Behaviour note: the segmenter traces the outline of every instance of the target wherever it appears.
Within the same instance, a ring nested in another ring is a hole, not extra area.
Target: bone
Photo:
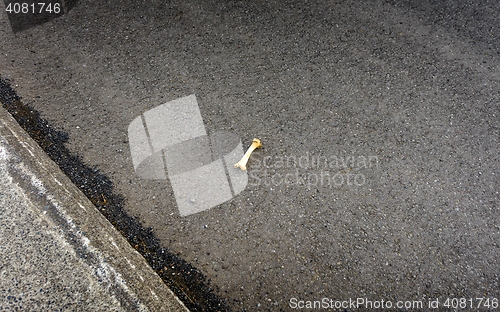
[[[262,144],[260,140],[256,138],[254,138],[251,145],[240,161],[234,165],[235,168],[239,168],[242,170],[247,170],[246,165],[252,152],[256,149],[261,147],[263,145]]]

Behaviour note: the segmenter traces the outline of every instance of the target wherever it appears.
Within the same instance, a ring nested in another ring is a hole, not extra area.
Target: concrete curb
[[[61,259],[60,277],[49,276],[45,277],[75,280],[80,276],[85,276],[85,280],[101,290],[100,292],[113,299],[117,310],[136,311],[189,311],[151,268],[143,257],[135,250],[128,243],[85,196],[18,124],[6,110],[0,106],[0,167],[9,178],[1,181],[11,181],[12,185],[5,185],[1,195],[8,194],[10,190],[18,190],[14,195],[14,201],[2,201],[5,206],[0,208],[0,223],[8,222],[12,220],[1,220],[2,215],[7,216],[10,210],[18,209],[32,215],[46,226],[41,228],[51,232],[48,237],[55,236],[62,241],[60,245],[67,251],[63,254],[69,259]],[[68,296],[63,292],[49,295],[55,298],[55,307],[57,307],[59,296]],[[100,310],[93,306],[86,306],[84,301],[81,311]],[[0,230],[0,239],[5,242],[10,237],[1,237],[10,233]],[[9,271],[9,264],[1,264],[2,274]],[[29,226],[11,221],[16,228]],[[38,270],[37,275],[52,273]],[[14,292],[17,285],[11,285],[9,290]],[[81,275],[77,274],[78,269],[87,273]],[[23,237],[23,241],[30,241],[30,237]],[[18,280],[22,280],[25,276],[17,276]],[[26,254],[27,259],[36,258]],[[68,271],[68,265],[73,266]],[[21,204],[20,208],[13,207]],[[31,265],[37,267],[36,262]],[[68,272],[76,272],[69,275]]]

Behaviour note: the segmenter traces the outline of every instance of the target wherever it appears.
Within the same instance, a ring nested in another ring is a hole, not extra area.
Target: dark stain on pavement
[[[91,201],[97,208],[129,242],[131,246],[135,249],[144,257],[165,283],[183,302],[192,311],[230,311],[224,299],[217,296],[211,287],[210,282],[200,271],[176,255],[161,247],[151,228],[144,228],[137,219],[128,215],[123,208],[125,203],[123,195],[114,193],[113,184],[110,179],[98,170],[83,163],[81,157],[71,154],[64,144],[70,138],[66,132],[52,128],[48,121],[40,117],[40,113],[21,101],[21,99],[11,87],[9,81],[0,77],[0,102],[16,120],[20,125],[40,146],[71,180]]]

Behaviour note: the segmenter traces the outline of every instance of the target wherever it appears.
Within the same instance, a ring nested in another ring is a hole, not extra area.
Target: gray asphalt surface
[[[152,230],[164,246],[202,271],[235,311],[292,311],[295,300],[352,299],[420,301],[425,305],[439,297],[442,310],[446,298],[500,298],[499,104],[500,92],[500,3],[485,1],[405,1],[361,1],[354,3],[339,1],[290,2],[196,1],[81,1],[67,14],[42,25],[14,34],[4,12],[0,19],[0,76],[7,78],[20,96],[53,124],[69,133],[68,148],[111,178],[117,192],[126,198],[126,211]],[[131,121],[150,108],[195,93],[207,132],[228,131],[241,137],[245,149],[254,137],[261,139],[264,147],[255,151],[249,162],[249,186],[230,201],[206,211],[184,217],[180,217],[169,180],[145,180],[135,176],[126,131]],[[313,159],[327,161],[328,167],[313,165]]]

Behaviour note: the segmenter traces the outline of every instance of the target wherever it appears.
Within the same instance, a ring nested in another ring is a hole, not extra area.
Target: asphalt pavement
[[[500,89],[500,3],[493,1],[276,1],[118,1],[79,1],[67,13],[42,24],[14,33],[4,11],[0,17],[0,76],[53,128],[65,133],[64,148],[81,159],[81,163],[100,171],[112,185],[104,194],[95,183],[75,183],[97,205],[106,206],[110,198],[119,198],[125,214],[137,221],[158,244],[191,270],[174,271],[173,285],[190,285],[187,272],[198,272],[206,278],[203,296],[179,286],[182,300],[202,303],[215,296],[235,311],[291,311],[315,302],[347,309],[370,307],[368,301],[417,310],[443,310],[465,301],[468,308],[492,309],[500,297],[500,178],[499,111]],[[244,174],[232,164],[251,144],[258,137],[264,145],[251,154]],[[223,132],[237,139],[220,152],[213,146]],[[133,240],[123,226],[123,235]],[[163,272],[150,262],[159,275]]]

